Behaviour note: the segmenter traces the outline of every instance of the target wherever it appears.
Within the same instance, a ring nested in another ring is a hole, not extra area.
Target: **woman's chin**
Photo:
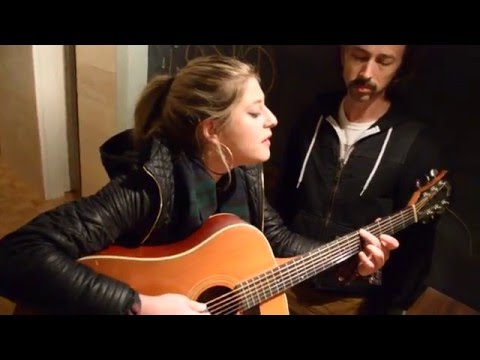
[[[264,154],[255,159],[252,159],[251,164],[252,165],[257,165],[265,162],[269,160],[270,158],[270,152],[267,153],[269,154]]]
[[[265,162],[270,159],[270,151],[263,151],[262,153],[258,153],[257,156],[248,158],[249,159],[244,159],[239,165],[245,166],[249,166],[261,164]]]
[[[271,155],[270,150],[268,150],[264,155],[260,161],[261,162],[265,162],[269,160]]]

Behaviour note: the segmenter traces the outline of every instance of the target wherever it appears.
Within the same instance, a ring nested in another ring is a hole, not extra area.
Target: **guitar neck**
[[[235,289],[241,307],[240,311],[246,310],[261,303],[270,298],[282,293],[286,290],[357,254],[361,249],[361,242],[359,231],[355,231],[321,246],[309,252],[295,258],[275,268],[243,282],[239,284]],[[382,234],[387,234],[391,235],[401,230],[418,221],[416,211],[414,207],[408,207],[386,218],[371,224],[364,228],[377,237]]]

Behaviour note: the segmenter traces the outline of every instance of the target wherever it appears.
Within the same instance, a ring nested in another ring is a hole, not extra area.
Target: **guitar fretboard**
[[[226,296],[222,296],[208,307],[211,314],[232,314],[247,310],[263,302],[308,279],[357,254],[361,249],[361,240],[359,231],[355,231],[295,258],[275,268],[240,283]],[[377,237],[382,234],[387,234],[391,235],[403,229],[417,221],[415,209],[412,207],[408,207],[388,217],[373,223],[364,228]]]

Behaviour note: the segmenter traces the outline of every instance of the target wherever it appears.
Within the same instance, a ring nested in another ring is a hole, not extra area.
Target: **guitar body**
[[[148,295],[158,295],[168,293],[179,293],[198,301],[206,302],[227,292],[241,282],[249,279],[278,265],[267,240],[259,230],[232,214],[220,214],[210,218],[205,224],[188,238],[175,244],[156,246],[144,246],[132,249],[116,246],[112,246],[94,255],[81,258],[78,261],[98,272],[129,284],[133,288],[139,292]],[[286,295],[282,293],[245,312],[245,314],[273,315],[289,315]],[[23,309],[17,308],[15,314],[25,313]]]

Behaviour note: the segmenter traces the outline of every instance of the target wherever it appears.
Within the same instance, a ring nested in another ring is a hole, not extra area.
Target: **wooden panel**
[[[479,315],[479,312],[434,289],[429,287],[420,297],[415,304],[411,307],[407,313],[409,315]]]
[[[34,192],[43,196],[43,184],[42,169],[35,90],[35,83],[33,65],[32,45],[15,46],[3,44],[0,48],[0,141],[2,148],[2,157],[19,176],[30,185]]]
[[[108,182],[108,177],[100,161],[99,148],[103,142],[116,133],[118,129],[116,117],[116,46],[85,46],[76,46],[77,66],[78,108],[79,140],[81,171],[81,187],[83,196],[89,196],[97,191]]]

